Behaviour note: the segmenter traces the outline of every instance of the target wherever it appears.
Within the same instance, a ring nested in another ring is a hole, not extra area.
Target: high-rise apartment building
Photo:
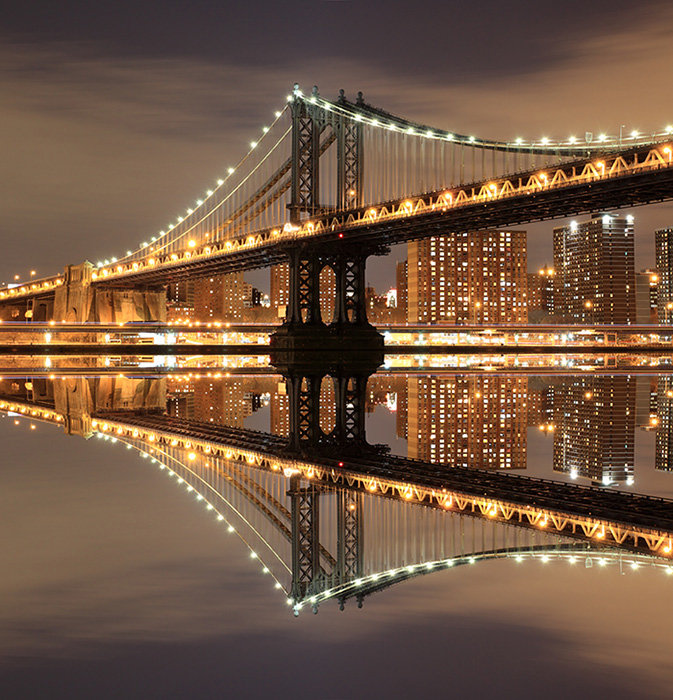
[[[522,231],[480,231],[465,233],[453,233],[408,244],[408,319],[410,323],[437,322],[460,323],[482,323],[527,322],[527,260],[526,233]]]
[[[554,388],[554,446],[553,467],[555,471],[569,474],[571,478],[584,477],[603,485],[622,482],[632,483],[634,466],[636,399],[636,377],[614,376],[569,381]]]
[[[397,264],[396,269],[397,308],[398,309],[397,322],[406,323],[408,319],[408,261],[406,260]]]
[[[531,312],[537,312],[547,314],[554,314],[554,286],[555,272],[552,267],[546,265],[537,272],[527,273],[527,302],[529,321]]]
[[[252,291],[252,286],[243,279],[243,272],[236,272],[227,274],[201,278],[194,280],[194,316],[197,321],[239,321],[244,320],[245,309],[251,307]]]
[[[673,227],[655,230],[656,267],[659,277],[657,300],[658,319],[660,323],[673,323]]]
[[[195,293],[193,280],[185,280],[177,282],[171,283],[167,285],[166,297],[167,301],[167,320],[175,322],[188,321],[194,319],[194,311]]]
[[[659,277],[658,271],[650,269],[645,269],[635,273],[636,301],[636,322],[645,324],[656,323],[658,318],[658,299]]]
[[[570,321],[588,323],[622,324],[635,323],[636,317],[634,255],[634,233],[633,218],[601,214],[583,222],[572,222],[567,226],[555,228],[553,238],[555,278],[555,313]]]
[[[673,383],[669,377],[660,377],[657,382],[656,399],[656,417],[655,458],[655,470],[673,472]]]

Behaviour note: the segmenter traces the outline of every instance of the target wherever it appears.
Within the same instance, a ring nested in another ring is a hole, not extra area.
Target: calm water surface
[[[468,692],[480,697],[553,696],[668,697],[671,679],[671,576],[664,547],[607,547],[599,532],[572,534],[489,510],[505,499],[499,482],[489,485],[484,508],[447,506],[427,495],[427,483],[475,468],[472,477],[518,475],[592,487],[597,495],[621,491],[673,499],[673,383],[665,368],[581,367],[451,367],[449,362],[392,362],[372,377],[283,377],[261,361],[241,360],[217,367],[179,359],[162,366],[94,367],[68,376],[59,368],[8,369],[0,383],[0,511],[2,519],[0,597],[0,686],[5,697],[405,697]],[[518,507],[540,508],[530,482],[517,481]],[[623,526],[636,506],[614,518]],[[339,469],[353,475],[350,481],[333,476]]]

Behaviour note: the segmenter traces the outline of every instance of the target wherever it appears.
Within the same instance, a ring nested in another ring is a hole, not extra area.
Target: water
[[[668,602],[673,584],[667,537],[643,539],[643,532],[668,533],[670,513],[665,502],[609,501],[614,493],[672,499],[673,383],[665,364],[646,358],[538,360],[393,357],[372,377],[342,375],[341,383],[317,376],[284,377],[261,358],[194,358],[59,361],[59,366],[6,367],[0,386],[2,576],[0,580],[0,683],[6,697],[409,697],[441,692],[567,697],[570,693],[654,697],[668,696],[670,640]],[[566,485],[590,486],[596,503],[587,507]],[[532,482],[511,476],[545,479],[545,494]]]

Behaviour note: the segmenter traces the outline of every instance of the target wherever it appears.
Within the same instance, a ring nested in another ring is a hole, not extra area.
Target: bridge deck
[[[673,532],[673,500],[561,482],[445,464],[439,464],[359,450],[357,456],[344,449],[343,468],[376,478],[400,480],[406,483],[434,489],[460,492],[472,497],[496,498],[512,504],[545,509],[622,524]],[[131,416],[123,412],[106,412],[95,416],[155,430],[160,430],[216,444],[234,446],[263,453],[283,459],[291,458],[285,438],[257,431],[221,426],[158,415]],[[339,469],[339,457],[320,456],[307,448],[305,459],[317,465]],[[331,452],[338,453],[340,448],[334,447]]]

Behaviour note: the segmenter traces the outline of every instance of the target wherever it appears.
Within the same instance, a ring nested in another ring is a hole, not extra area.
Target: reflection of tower
[[[485,469],[521,469],[526,467],[527,430],[526,426],[527,416],[526,406],[527,378],[471,377],[459,376],[455,377],[412,377],[408,379],[408,457]]]
[[[303,485],[301,477],[295,476],[290,478],[291,520],[292,572],[291,597],[296,604],[328,587],[340,586],[363,575],[363,558],[364,526],[363,496],[361,492],[339,489],[331,494],[315,484]],[[326,496],[336,499],[336,559],[332,558],[321,542],[320,509],[321,499]],[[357,600],[362,606],[362,597]]]
[[[556,429],[554,439],[554,471],[570,474],[571,478],[586,477],[597,483],[608,484],[618,482],[633,483],[635,436],[636,379],[632,377],[619,376],[573,380],[554,388],[554,408]]]
[[[657,407],[656,412],[658,423],[656,431],[655,469],[661,471],[673,471],[673,380],[669,377],[660,377],[657,384]]]

